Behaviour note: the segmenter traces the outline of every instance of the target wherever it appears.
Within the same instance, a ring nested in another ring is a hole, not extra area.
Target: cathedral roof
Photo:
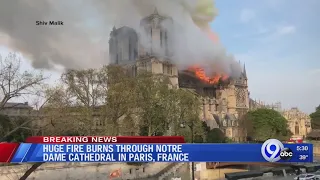
[[[212,114],[214,118],[214,119],[219,127],[220,125],[221,127],[221,118],[216,114]]]
[[[210,130],[211,129],[219,128],[219,125],[216,120],[205,120],[206,123],[209,128],[210,126]]]

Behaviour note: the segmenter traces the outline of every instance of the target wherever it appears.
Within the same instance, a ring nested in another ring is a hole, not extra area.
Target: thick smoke
[[[23,1],[19,0],[11,0],[7,1],[0,1],[0,45],[4,45],[21,53],[30,59],[35,68],[52,68],[56,65],[61,65],[67,68],[77,68],[98,67],[104,64],[108,63],[108,36],[113,26],[120,27],[125,25],[136,29],[142,37],[144,32],[140,30],[140,20],[154,11],[155,7],[161,15],[172,17],[174,22],[172,38],[174,55],[173,60],[182,68],[195,64],[203,66],[215,71],[222,71],[226,73],[234,75],[239,73],[240,69],[233,57],[227,55],[226,51],[218,42],[214,42],[208,38],[208,34],[192,19],[191,13],[196,10],[197,0],[191,0],[93,0],[89,1],[81,0],[44,0],[40,1],[28,0]],[[36,21],[48,21],[50,20],[61,21],[65,22],[63,26],[36,26]],[[229,69],[231,64],[233,64],[233,70]]]

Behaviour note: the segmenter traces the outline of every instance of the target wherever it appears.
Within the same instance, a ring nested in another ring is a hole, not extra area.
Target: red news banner
[[[64,143],[68,144],[69,143],[111,143],[109,144],[116,143],[120,144],[133,143],[155,143],[153,144],[162,143],[185,143],[184,137],[180,136],[56,136],[52,137],[48,136],[32,136],[34,137],[29,137],[26,139],[26,143],[40,143],[44,144],[51,143],[55,144]]]
[[[186,142],[182,136],[151,136],[153,137],[147,136],[53,136],[55,137],[49,136],[36,136],[32,137],[28,137],[24,143],[45,144],[81,144],[85,143],[92,144],[90,143],[113,144],[156,144],[163,143],[168,144],[173,143],[178,144]],[[10,161],[13,157],[19,146],[19,143],[0,143],[0,162],[10,163]]]

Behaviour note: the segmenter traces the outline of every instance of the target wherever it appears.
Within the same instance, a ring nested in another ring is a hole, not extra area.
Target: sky
[[[271,103],[281,101],[283,108],[297,107],[304,112],[311,113],[320,103],[320,20],[319,22],[320,13],[319,9],[320,5],[320,1],[316,0],[260,0],[259,2],[254,0],[217,0],[216,5],[219,11],[217,18],[212,22],[211,27],[219,36],[220,40],[230,53],[234,54],[235,58],[246,64],[250,94],[251,98],[263,101],[267,103]]]
[[[219,39],[226,48],[229,53],[234,55],[236,59],[246,64],[250,94],[251,98],[263,101],[269,103],[281,102],[283,107],[287,109],[293,107],[297,107],[301,110],[307,113],[313,112],[316,106],[320,105],[320,63],[320,50],[320,24],[317,18],[320,14],[317,7],[320,7],[320,1],[316,0],[260,0],[259,2],[255,0],[216,0],[216,6],[219,10],[219,14],[211,24],[211,28],[219,37]],[[52,71],[44,71],[45,75],[51,75],[50,83],[54,83],[60,77],[60,72]],[[26,69],[33,69],[28,59],[23,58],[23,67]],[[0,54],[5,56],[10,50],[0,44]]]

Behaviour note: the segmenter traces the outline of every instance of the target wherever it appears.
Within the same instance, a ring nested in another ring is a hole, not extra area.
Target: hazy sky
[[[217,0],[216,5],[219,10],[219,15],[212,24],[212,27],[219,36],[221,41],[227,48],[229,52],[233,53],[238,60],[245,61],[249,80],[249,87],[252,98],[260,99],[270,103],[278,101],[282,102],[283,107],[287,108],[295,106],[308,113],[312,112],[316,106],[320,104],[320,23],[319,19],[320,15],[320,1],[316,0],[260,0],[259,2],[254,0]]]
[[[316,106],[320,104],[320,26],[318,18],[320,14],[317,7],[320,7],[320,1],[316,0],[260,0],[259,2],[255,0],[216,0],[216,5],[219,10],[219,15],[212,24],[212,28],[219,36],[220,40],[229,52],[235,55],[236,59],[246,64],[247,72],[249,80],[249,87],[252,99],[259,99],[265,102],[270,103],[280,101],[284,108],[297,107],[308,113],[312,112]],[[11,51],[0,43],[0,54],[4,55]],[[52,75],[52,82],[59,77],[59,72],[44,72]],[[30,62],[24,58],[24,68],[31,69]]]

